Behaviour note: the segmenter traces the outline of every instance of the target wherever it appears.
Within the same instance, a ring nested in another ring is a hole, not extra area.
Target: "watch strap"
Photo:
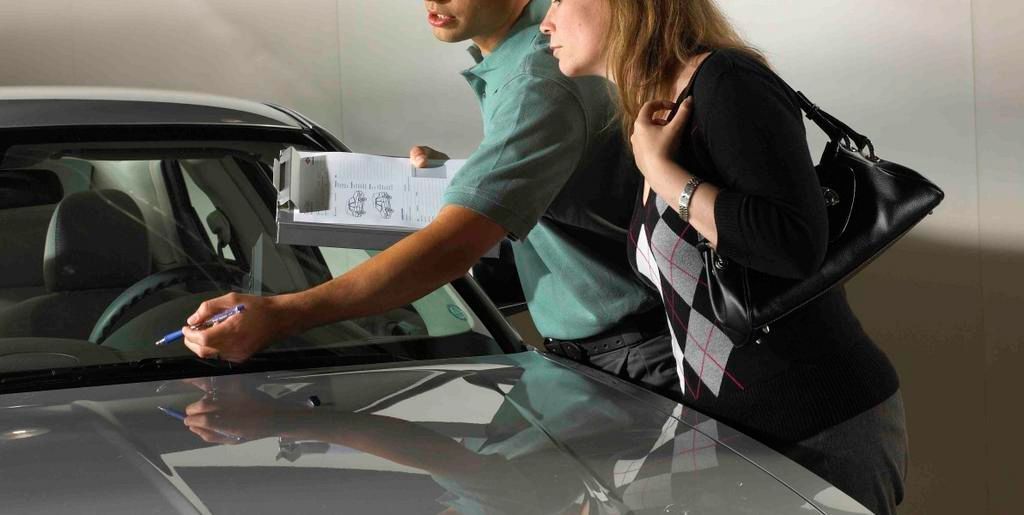
[[[678,209],[678,214],[684,222],[688,222],[690,214],[689,209],[692,197],[697,188],[703,181],[694,175],[686,184],[679,198]]]

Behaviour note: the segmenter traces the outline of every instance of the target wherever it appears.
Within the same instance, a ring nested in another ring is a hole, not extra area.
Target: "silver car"
[[[750,514],[868,513],[857,502],[774,451],[708,417],[628,383],[545,353],[528,350],[470,275],[402,308],[370,318],[334,323],[279,342],[244,364],[198,359],[179,343],[157,347],[152,343],[179,327],[200,302],[232,290],[266,295],[304,289],[339,275],[371,257],[373,251],[277,245],[271,163],[281,150],[346,151],[344,144],[305,118],[280,107],[206,96],[144,91],[36,88],[0,90],[0,511],[7,513],[297,513]]]

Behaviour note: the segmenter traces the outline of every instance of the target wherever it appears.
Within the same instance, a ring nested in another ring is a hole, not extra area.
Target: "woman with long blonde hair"
[[[771,334],[762,344],[739,345],[716,326],[697,243],[704,239],[722,256],[767,277],[800,278],[817,272],[825,256],[828,230],[824,203],[806,139],[799,104],[794,92],[772,71],[763,55],[741,39],[713,0],[554,0],[541,29],[550,36],[550,48],[567,76],[605,76],[617,86],[621,119],[644,180],[630,230],[630,258],[639,274],[662,294],[673,339],[676,367],[687,404],[757,438],[815,472],[876,513],[893,514],[903,495],[907,449],[904,416],[898,377],[890,361],[865,333],[839,287],[830,291],[771,326]]]

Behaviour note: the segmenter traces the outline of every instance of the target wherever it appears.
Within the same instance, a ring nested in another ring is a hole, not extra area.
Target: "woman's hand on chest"
[[[655,117],[659,111],[671,110],[674,104],[670,102],[654,101],[645,104],[635,124],[631,141],[638,167],[645,177],[645,195],[648,186],[677,211],[681,193],[693,176],[674,159],[682,131],[692,111],[692,101],[688,98],[679,108],[675,116],[670,121]],[[716,248],[718,240],[717,226],[714,215],[714,208],[719,190],[714,184],[701,183],[694,192],[688,205],[689,223]]]
[[[673,155],[678,146],[679,139],[692,111],[692,99],[688,98],[682,102],[672,119],[667,119],[662,113],[671,112],[676,105],[672,102],[661,100],[646,102],[634,123],[631,145],[638,168],[650,181],[652,175],[670,168],[663,165],[673,161]]]

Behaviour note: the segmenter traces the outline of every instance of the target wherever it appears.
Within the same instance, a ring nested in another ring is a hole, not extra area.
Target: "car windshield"
[[[72,137],[48,140],[37,131],[0,137],[0,371],[0,380],[31,371],[45,372],[191,358],[191,353],[180,343],[156,347],[153,342],[179,328],[202,301],[233,291],[266,295],[302,290],[349,271],[372,256],[375,251],[277,245],[270,166],[282,149],[323,150],[296,138],[244,138],[208,140],[134,137],[123,141],[95,137],[104,131],[80,131]],[[500,353],[501,349],[470,304],[450,284],[409,305],[377,316],[334,323],[273,344],[262,356],[312,354],[375,360],[416,359]]]

